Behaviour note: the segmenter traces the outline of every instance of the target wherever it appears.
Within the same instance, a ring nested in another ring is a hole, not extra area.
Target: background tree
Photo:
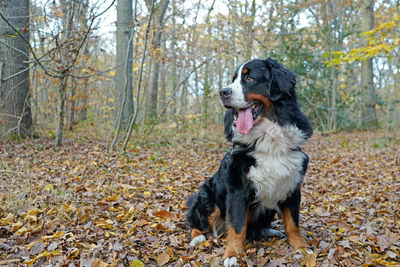
[[[153,18],[154,22],[153,23],[154,27],[152,33],[152,41],[151,45],[152,57],[153,57],[152,62],[150,83],[149,85],[146,104],[146,115],[147,119],[152,120],[157,119],[157,108],[159,85],[160,69],[160,65],[162,61],[160,52],[161,48],[162,36],[164,25],[163,21],[164,21],[165,14],[170,0],[163,0],[156,4],[155,4],[154,8],[155,12]],[[146,0],[145,2],[148,10],[150,11],[152,8],[154,0]]]
[[[235,67],[251,58],[274,57],[293,70],[298,76],[297,90],[299,101],[316,129],[325,132],[355,129],[368,122],[364,114],[365,96],[369,95],[362,86],[361,71],[364,60],[371,58],[373,75],[369,75],[369,84],[373,82],[373,97],[376,119],[382,127],[393,129],[398,125],[400,116],[398,83],[400,79],[399,43],[399,25],[400,19],[397,2],[387,1],[374,2],[375,22],[367,28],[361,28],[363,19],[361,1],[331,0],[327,1],[297,2],[283,0],[243,1],[167,1],[137,0],[129,4],[131,11],[126,8],[117,8],[116,13],[107,13],[107,17],[100,14],[113,2],[72,1],[66,0],[53,2],[49,1],[33,0],[30,7],[33,15],[29,23],[31,52],[29,57],[32,114],[38,130],[55,137],[59,134],[53,129],[66,123],[70,130],[81,129],[91,125],[98,127],[97,131],[110,133],[118,142],[121,138],[115,134],[115,116],[123,105],[116,90],[116,81],[126,86],[126,102],[132,101],[132,110],[122,113],[121,122],[137,134],[168,129],[172,131],[188,131],[206,133],[206,127],[221,123],[225,111],[218,101],[218,90],[230,82]],[[115,33],[115,22],[120,16],[119,10],[125,11],[131,16],[124,25],[129,27],[118,32],[124,34],[126,47],[120,50]],[[129,54],[119,57],[121,51]],[[3,84],[6,76],[3,71]]]
[[[116,48],[116,61],[115,65],[119,67],[116,68],[115,82],[116,88],[115,90],[116,94],[115,108],[117,120],[121,120],[122,124],[126,124],[133,112],[133,103],[132,80],[132,64],[133,50],[132,43],[134,35],[134,24],[133,17],[132,0],[117,0],[117,15]]]
[[[377,121],[376,112],[375,108],[377,95],[376,96],[374,85],[373,79],[374,79],[372,58],[368,58],[361,63],[361,88],[363,97],[362,106],[362,119],[364,126],[369,127],[377,127]],[[362,19],[361,30],[365,32],[372,30],[374,27],[374,0],[363,0],[361,8]],[[362,46],[368,46],[369,42],[367,38],[362,38]]]
[[[29,0],[13,0],[11,1],[0,1],[0,13],[2,17],[0,20],[0,136],[15,133],[24,135],[30,133],[32,122],[30,103],[29,76],[29,63],[28,48],[25,42],[29,41]]]

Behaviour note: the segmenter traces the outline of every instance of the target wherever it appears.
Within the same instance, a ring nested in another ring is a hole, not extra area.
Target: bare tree
[[[31,59],[35,64],[39,65],[46,75],[58,80],[58,95],[59,97],[57,113],[57,123],[56,138],[55,142],[58,147],[62,144],[62,137],[65,115],[65,105],[68,82],[69,77],[73,77],[72,70],[77,67],[76,64],[83,47],[87,40],[88,36],[91,32],[96,19],[107,11],[114,4],[115,0],[106,8],[100,12],[98,6],[92,6],[90,10],[90,19],[89,25],[86,31],[75,31],[73,35],[73,24],[76,17],[75,9],[83,3],[72,1],[60,0],[60,4],[58,7],[54,1],[52,4],[54,9],[60,8],[64,15],[61,20],[61,26],[55,34],[51,36],[50,44],[53,44],[44,54],[39,57],[35,54],[34,50],[27,39],[24,36],[24,30],[19,30],[14,26],[0,13],[0,17],[5,21],[8,26],[12,28],[16,35],[22,38],[25,44],[29,49],[32,55],[33,59]]]
[[[153,65],[151,69],[151,78],[149,90],[147,95],[146,108],[146,115],[148,119],[153,120],[157,117],[157,107],[158,87],[159,87],[158,83],[160,71],[160,62],[161,64],[160,55],[161,43],[162,39],[163,27],[163,23],[167,7],[169,3],[169,0],[163,0],[155,5],[154,24],[155,28],[154,33],[152,44],[152,48],[154,60],[153,61]],[[146,5],[149,11],[155,0],[146,0]]]
[[[256,11],[256,7],[255,0],[252,0],[251,5],[250,11],[250,15],[246,18],[245,25],[246,32],[247,38],[246,43],[247,41],[246,48],[246,60],[250,60],[252,56],[253,45],[254,35],[254,31],[253,26],[254,28],[254,22]],[[248,6],[248,3],[246,0],[246,10]],[[246,12],[247,14],[247,9]]]
[[[25,43],[29,38],[29,0],[10,0],[0,2],[0,13],[3,19],[0,19],[0,136],[11,133],[28,134],[32,123],[32,119],[30,105],[29,80],[29,63],[28,48]],[[19,34],[9,24],[13,25],[19,30]]]
[[[117,124],[119,120],[124,126],[128,121],[133,112],[133,103],[132,80],[132,60],[133,54],[132,41],[134,32],[133,31],[133,19],[132,0],[117,0],[117,37],[116,41],[117,45],[116,54],[116,64],[125,63],[116,69],[115,83],[116,87],[115,110],[116,112]]]
[[[375,106],[377,94],[376,96],[373,80],[373,66],[372,57],[362,62],[361,69],[361,81],[362,99],[363,97],[361,113],[362,111],[362,122],[364,126],[376,128],[378,125]],[[362,12],[361,25],[362,32],[365,32],[374,29],[374,0],[363,0],[361,14]],[[369,45],[368,39],[364,38],[362,40],[362,45],[366,47]]]

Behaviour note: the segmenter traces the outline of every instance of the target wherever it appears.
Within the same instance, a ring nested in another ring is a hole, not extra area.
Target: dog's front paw
[[[206,237],[204,235],[200,235],[198,236],[197,236],[191,240],[191,242],[189,244],[190,247],[192,247],[196,246],[201,243],[205,241],[206,241]]]
[[[238,262],[236,257],[228,257],[230,258],[226,258],[224,261],[224,267],[230,267],[239,266]]]

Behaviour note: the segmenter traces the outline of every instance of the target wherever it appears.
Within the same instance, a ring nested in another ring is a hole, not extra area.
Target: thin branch
[[[125,72],[125,79],[123,91],[123,100],[117,115],[116,122],[117,126],[116,133],[111,144],[110,149],[111,150],[113,150],[117,142],[119,137],[119,133],[122,125],[122,119],[124,112],[127,96],[126,90],[127,91],[129,77],[127,76],[131,74],[132,70],[128,70],[129,51],[130,51],[132,43],[134,33],[133,28],[130,35],[130,36],[128,40],[128,45],[126,51]]]
[[[78,57],[80,50],[83,46],[83,45],[86,41],[89,34],[90,33],[95,19],[99,17],[108,11],[114,4],[116,0],[113,0],[111,4],[103,11],[93,16],[91,20],[90,24],[86,32],[84,37],[77,50],[76,51],[74,60],[72,61],[70,65],[67,69],[69,69],[74,66],[75,63]]]
[[[198,68],[207,63],[211,60],[217,56],[218,55],[216,55],[207,59],[201,63],[197,66],[194,67],[181,82],[180,82],[171,95],[168,101],[165,105],[164,108],[157,118],[153,123],[149,131],[146,131],[146,133],[151,132],[160,119],[167,109],[172,100],[175,96],[179,88],[185,83],[186,83],[189,78]]]
[[[31,67],[25,68],[25,69],[15,73],[10,76],[7,76],[9,77],[3,79],[2,82],[6,82],[6,81],[15,77],[37,66],[29,66]]]
[[[15,130],[17,130],[18,126],[17,126],[15,127],[14,127],[8,130],[8,131],[1,135],[1,139],[2,138],[13,132]]]
[[[133,61],[133,57],[125,62],[108,69],[96,72],[96,73],[91,74],[83,76],[77,75],[70,75],[71,77],[78,78],[88,78],[105,73],[109,72],[118,68],[125,65],[131,61]]]
[[[32,47],[27,39],[5,18],[1,12],[0,11],[0,16],[6,23],[6,24],[16,32],[26,44],[31,52],[35,60],[47,75],[48,75],[55,78],[60,78],[60,76],[58,75],[49,73],[47,68],[43,65],[37,57]]]
[[[22,54],[28,58],[29,58],[29,55],[23,51],[14,47],[11,46],[6,43],[0,39],[0,43],[9,48]]]

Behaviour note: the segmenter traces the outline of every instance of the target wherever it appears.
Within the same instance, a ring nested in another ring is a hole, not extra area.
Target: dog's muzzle
[[[226,105],[226,103],[230,98],[232,95],[232,89],[230,87],[226,87],[220,90],[220,98],[223,104]]]

